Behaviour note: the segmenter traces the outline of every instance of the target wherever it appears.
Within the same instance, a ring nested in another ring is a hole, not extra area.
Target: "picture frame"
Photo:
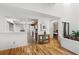
[[[40,24],[40,30],[42,31],[46,30],[46,25],[44,24]]]

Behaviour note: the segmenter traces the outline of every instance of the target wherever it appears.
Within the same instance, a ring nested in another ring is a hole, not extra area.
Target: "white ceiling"
[[[40,4],[34,3],[28,3],[30,4],[26,3],[4,3],[0,4],[0,17],[1,15],[5,16],[9,16],[16,19],[17,18],[25,18],[23,19],[28,18],[39,19],[40,17],[45,18],[49,19],[47,18],[49,18],[53,20],[54,19],[58,19],[59,17],[54,16],[40,12],[39,13],[39,9],[44,11],[45,10],[50,10],[50,6],[51,8],[52,4],[46,3],[38,3]],[[34,17],[30,17],[31,16],[30,15],[34,15]],[[36,8],[37,8],[36,10],[32,10]],[[34,6],[37,5],[36,7]],[[48,8],[49,8],[49,9],[45,9]],[[29,17],[28,16],[26,15],[29,15]],[[38,18],[38,16],[39,16],[39,17]]]

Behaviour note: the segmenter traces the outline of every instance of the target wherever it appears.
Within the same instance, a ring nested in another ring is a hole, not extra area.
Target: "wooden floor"
[[[38,44],[33,44],[26,46],[16,48],[2,51],[0,51],[0,55],[73,55],[75,54],[71,52],[66,49],[65,49],[61,47],[60,46],[60,45],[57,39],[51,39],[51,42],[50,43]]]

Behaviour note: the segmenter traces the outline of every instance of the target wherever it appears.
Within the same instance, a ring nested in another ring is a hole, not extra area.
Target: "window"
[[[68,34],[69,36],[69,23],[67,22],[63,22],[63,35],[65,38]]]

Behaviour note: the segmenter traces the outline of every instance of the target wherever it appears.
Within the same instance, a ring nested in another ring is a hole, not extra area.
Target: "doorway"
[[[58,39],[58,22],[54,22],[53,25],[53,38]]]

